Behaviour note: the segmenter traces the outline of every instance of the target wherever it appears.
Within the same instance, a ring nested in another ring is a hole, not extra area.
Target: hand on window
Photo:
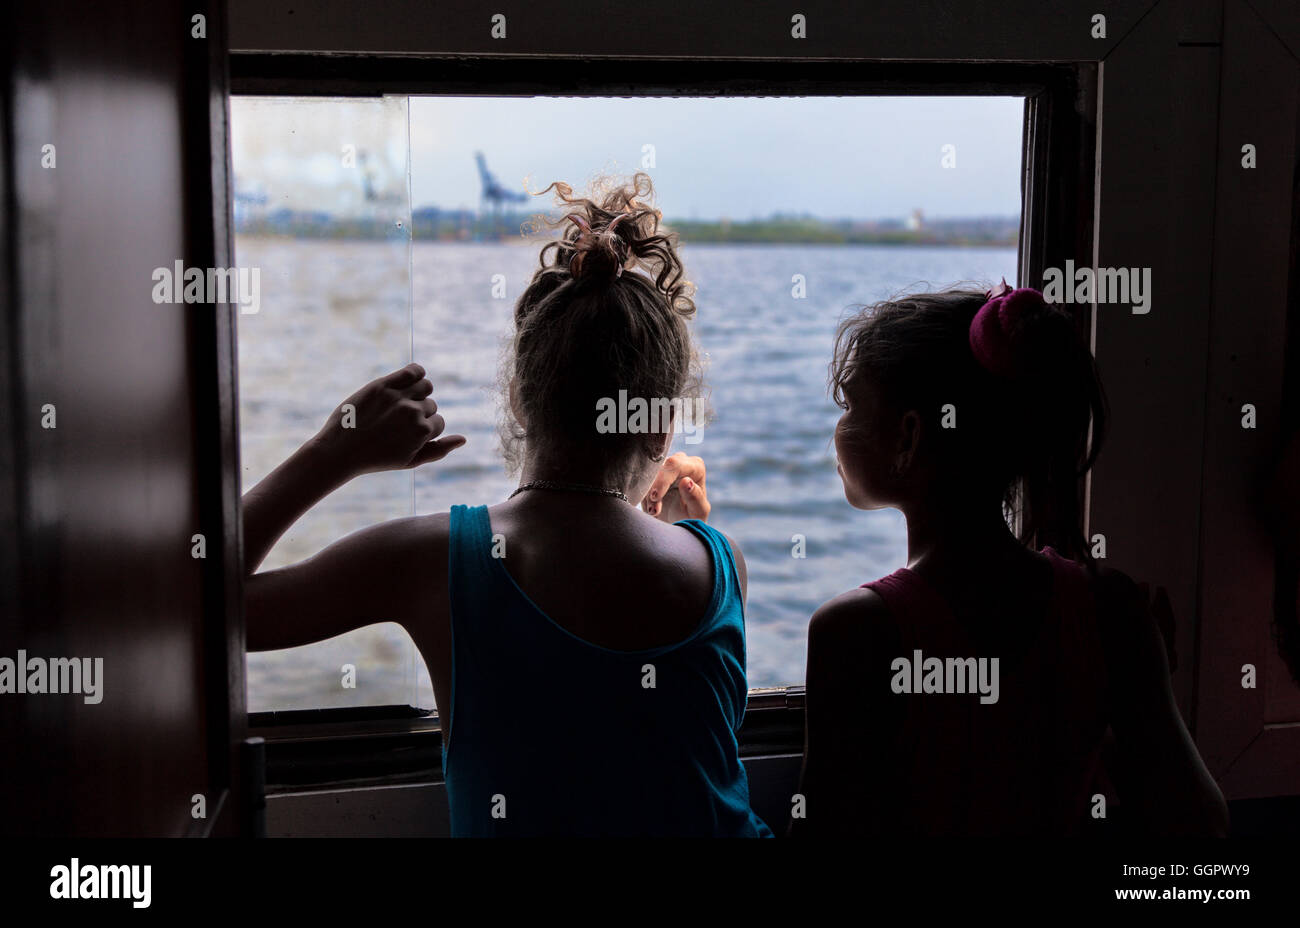
[[[668,457],[646,495],[640,502],[645,512],[669,523],[692,518],[706,522],[711,508],[705,491],[706,469],[702,459],[679,452]]]
[[[351,396],[333,412],[313,441],[348,476],[381,471],[407,469],[440,460],[467,440],[461,435],[441,436],[446,424],[431,396],[433,387],[421,365],[413,363],[367,384]]]

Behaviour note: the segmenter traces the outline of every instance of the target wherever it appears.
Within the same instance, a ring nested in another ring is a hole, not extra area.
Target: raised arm
[[[350,479],[326,450],[319,445],[317,436],[303,445],[242,497],[244,544],[244,576],[253,574],[285,531],[316,504]]]
[[[422,367],[414,364],[368,383],[337,408],[321,431],[243,497],[247,647],[253,651],[289,647],[324,639],[377,621],[406,621],[430,552],[419,543],[428,534],[438,535],[436,519],[397,519],[352,534],[306,560],[279,570],[253,574],[280,536],[315,503],[354,477],[369,472],[411,468],[440,459],[466,441],[459,435],[440,437],[444,427]]]
[[[306,560],[278,569],[261,572],[245,580],[245,605],[248,651],[259,651],[295,647],[327,639],[375,623],[394,622],[403,625],[421,645],[429,639],[419,627],[436,613],[440,594],[445,596],[445,578],[430,566],[447,562],[447,513],[432,516],[395,519],[354,532]]]

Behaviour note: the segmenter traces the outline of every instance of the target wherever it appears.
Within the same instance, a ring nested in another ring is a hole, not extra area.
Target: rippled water
[[[689,245],[682,250],[689,276],[698,285],[696,336],[708,359],[707,374],[715,416],[698,444],[673,446],[706,459],[712,523],[738,541],[749,566],[748,663],[750,686],[803,682],[807,619],[819,603],[844,590],[894,570],[905,560],[905,525],[897,511],[859,512],[845,503],[829,439],[839,413],[826,395],[826,370],[835,324],[847,309],[907,288],[1015,279],[1015,249],[854,246]],[[363,382],[414,359],[427,368],[449,430],[465,434],[470,442],[442,463],[410,473],[370,475],[354,482],[311,512],[276,548],[266,566],[277,566],[309,555],[343,534],[382,519],[501,501],[515,485],[504,473],[496,437],[498,360],[514,302],[536,264],[536,247],[521,243],[415,243],[407,275],[406,248],[388,243],[239,238],[238,263],[262,267],[262,311],[240,319],[241,438],[246,489],[319,428],[330,410]],[[249,657],[250,708],[257,709],[393,703],[433,704],[426,672],[401,628],[390,624],[365,629],[312,647]],[[357,667],[357,688],[341,688],[341,665]],[[792,276],[798,274],[806,281],[806,299],[792,297]],[[792,557],[794,535],[806,537],[806,558]]]

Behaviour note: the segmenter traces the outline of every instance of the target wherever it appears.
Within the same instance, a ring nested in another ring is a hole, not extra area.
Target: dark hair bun
[[[662,214],[646,202],[654,191],[648,174],[638,172],[629,183],[596,181],[589,196],[575,196],[570,185],[555,181],[537,195],[553,190],[564,213],[559,218],[537,217],[529,224],[532,231],[563,226],[560,238],[542,247],[540,275],[559,277],[555,284],[591,282],[606,286],[624,277],[627,271],[637,271],[680,316],[689,317],[694,313],[693,286],[685,279],[675,234],[661,228]]]
[[[629,246],[619,233],[618,224],[630,214],[620,213],[604,224],[603,228],[593,228],[581,214],[571,213],[564,218],[572,221],[577,230],[576,237],[571,240],[571,254],[568,265],[570,275],[575,280],[591,279],[604,283],[621,276],[628,260]]]

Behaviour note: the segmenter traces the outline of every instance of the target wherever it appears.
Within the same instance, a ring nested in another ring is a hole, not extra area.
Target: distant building
[[[913,231],[919,231],[923,226],[923,214],[921,208],[914,208],[906,222],[906,229]]]

